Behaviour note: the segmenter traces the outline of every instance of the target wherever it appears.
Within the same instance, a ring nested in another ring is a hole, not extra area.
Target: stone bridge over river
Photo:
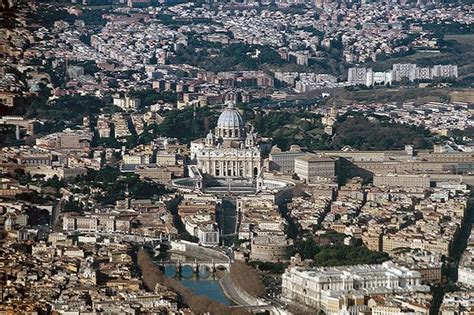
[[[183,270],[187,268],[191,268],[193,274],[199,275],[206,274],[213,274],[218,270],[230,270],[231,259],[222,251],[201,246],[194,243],[183,241],[170,241],[171,248],[169,252],[171,255],[171,259],[159,261],[155,262],[162,267],[170,266],[174,266],[177,275],[181,275]]]

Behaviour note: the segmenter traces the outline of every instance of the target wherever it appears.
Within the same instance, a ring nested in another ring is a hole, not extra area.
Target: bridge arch
[[[164,269],[167,276],[172,277],[181,276],[185,278],[188,278],[194,275],[206,277],[213,275],[218,271],[229,271],[230,267],[228,263],[218,262],[220,263],[208,262],[193,262],[195,263],[187,262],[183,262],[165,261],[167,262],[162,261],[158,263],[156,263]]]
[[[192,278],[195,273],[195,271],[192,264],[184,264],[182,265],[181,266],[181,270],[177,270],[179,271],[179,275],[184,278]]]
[[[214,274],[213,269],[206,265],[200,265],[199,267],[198,265],[197,275],[202,278],[206,278],[210,277]]]
[[[161,265],[160,267],[161,269],[167,277],[171,278],[175,278],[178,274],[176,267],[176,266],[169,264],[171,265]]]
[[[216,264],[215,267],[216,270],[226,271],[224,270],[230,271],[230,269],[227,263],[226,265],[223,264]]]

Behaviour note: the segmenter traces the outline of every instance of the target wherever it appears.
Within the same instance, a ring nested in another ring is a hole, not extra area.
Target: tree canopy
[[[341,117],[337,123],[333,126],[335,135],[331,136],[326,134],[321,123],[321,116],[308,112],[273,111],[265,114],[258,112],[251,118],[257,132],[261,135],[273,138],[273,144],[277,145],[282,149],[288,149],[293,143],[311,150],[336,150],[348,145],[359,150],[380,150],[401,149],[407,144],[412,144],[417,148],[424,149],[432,146],[434,136],[427,130],[422,127],[394,123],[382,118],[375,118],[371,120],[358,114],[349,113]]]
[[[139,98],[141,101],[141,106],[149,106],[158,102],[159,101],[174,103],[177,101],[177,93],[170,91],[162,91],[158,92],[154,90],[150,89],[144,90],[138,90],[132,91],[128,93],[129,96]]]
[[[98,201],[105,205],[112,204],[117,200],[124,199],[127,189],[130,197],[136,199],[146,199],[166,193],[167,189],[163,185],[150,181],[141,180],[138,175],[132,174],[121,174],[119,169],[110,167],[106,167],[100,170],[89,170],[85,176],[81,176],[76,179],[76,184],[87,183],[92,187],[97,187],[101,188],[103,192],[94,196]]]
[[[378,150],[401,149],[407,144],[412,144],[416,148],[424,149],[432,146],[432,136],[430,132],[422,127],[379,121],[369,121],[366,117],[354,116],[346,119],[336,126],[336,135],[332,141],[333,148],[340,148],[345,145],[349,145],[354,148],[361,150]]]
[[[193,108],[187,108],[181,111],[175,110],[166,113],[163,122],[158,125],[153,125],[151,128],[154,136],[160,136],[175,137],[185,142],[199,138],[204,137],[212,126],[214,126],[217,120],[217,114],[208,108],[196,108],[195,115]]]
[[[207,70],[216,72],[234,70],[255,70],[260,69],[264,64],[273,65],[283,65],[285,62],[276,51],[269,46],[265,45],[248,45],[241,43],[233,43],[221,49],[217,49],[219,45],[204,41],[193,40],[187,47],[177,51],[176,56],[170,61],[174,63],[185,63],[204,68]]]
[[[364,246],[349,246],[340,244],[334,245],[318,245],[313,238],[310,237],[306,239],[298,241],[295,247],[295,252],[300,254],[302,259],[312,259],[315,266],[336,266],[362,264],[379,264],[389,259],[388,253],[372,251]]]

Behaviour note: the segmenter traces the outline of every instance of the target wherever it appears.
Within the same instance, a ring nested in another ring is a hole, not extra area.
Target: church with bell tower
[[[231,178],[254,179],[260,171],[263,164],[262,161],[260,148],[257,144],[257,136],[252,127],[246,126],[239,111],[234,108],[233,104],[229,104],[220,115],[214,132],[210,131],[205,139],[201,139],[194,141],[191,145],[192,154],[197,162],[197,166],[202,173],[218,178]]]

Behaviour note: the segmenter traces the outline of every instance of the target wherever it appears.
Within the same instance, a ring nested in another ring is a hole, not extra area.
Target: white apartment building
[[[394,64],[392,69],[393,77],[393,81],[401,81],[404,77],[410,81],[419,80],[430,80],[436,77],[442,77],[447,78],[451,77],[456,78],[458,77],[458,69],[456,65],[435,65],[431,68],[427,67],[419,67],[415,64]]]
[[[435,77],[458,77],[458,69],[457,65],[434,65],[432,69],[432,76]]]
[[[361,67],[357,67],[355,68],[349,68],[348,73],[348,82],[352,84],[359,85],[364,85],[369,86],[371,85],[368,79],[369,75],[372,71],[372,69],[370,68]]]
[[[349,68],[348,73],[348,83],[358,85],[364,85],[368,86],[392,84],[393,74],[392,76],[392,71],[382,72],[373,72],[373,68],[358,67],[353,68]]]
[[[123,98],[119,96],[114,96],[113,101],[113,105],[114,105],[121,108],[125,110],[134,109],[138,108],[141,104],[141,103],[140,99],[136,98],[131,98],[127,96]]]

